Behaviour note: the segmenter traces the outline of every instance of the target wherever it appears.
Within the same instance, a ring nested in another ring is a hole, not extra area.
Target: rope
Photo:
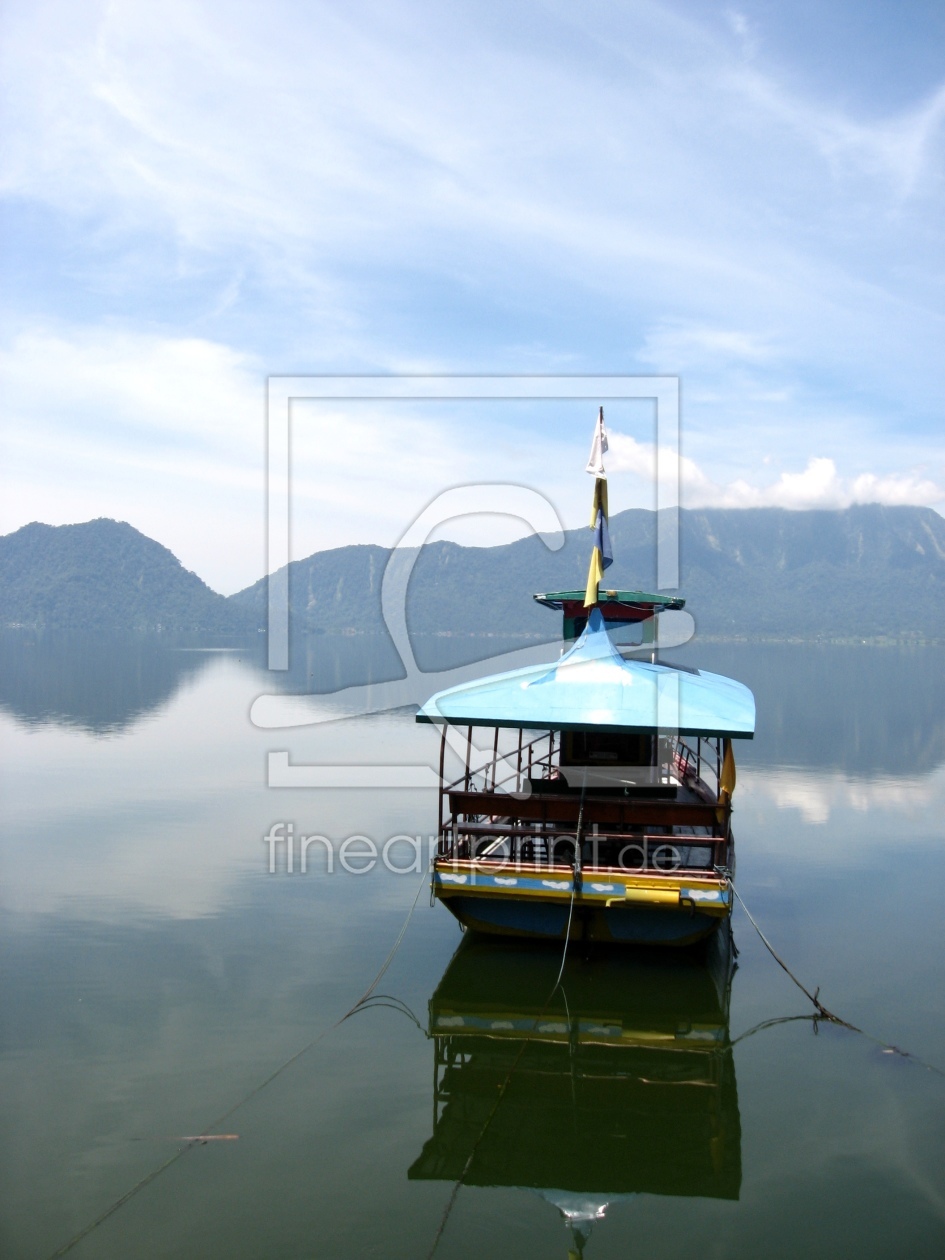
[[[357,1008],[350,1013],[349,1018],[366,1010],[378,1009],[382,1007],[393,1010],[406,1016],[425,1037],[426,1032],[416,1015],[403,1000],[393,995],[385,994],[375,994],[365,1002],[361,1003]]]
[[[772,946],[734,885],[730,877],[729,886],[765,947],[778,964],[813,1005],[817,1013],[813,1017],[803,1016],[791,1016],[765,1021],[730,1042],[731,1046],[765,1028],[801,1019],[813,1018],[815,1028],[820,1019],[847,1029],[865,1038],[881,1048],[884,1053],[891,1053],[908,1060],[934,1074],[945,1077],[945,1071],[919,1058],[910,1052],[883,1040],[833,1013],[819,1001],[819,986],[811,993],[794,974]]]
[[[554,987],[549,995],[548,1002],[553,997],[561,982],[566,960],[568,943],[570,939],[570,934],[573,912],[577,883],[577,875],[576,872],[573,880],[565,938],[565,943],[559,970]]]
[[[734,896],[738,900],[765,947],[778,964],[815,1007],[819,1016],[830,1022],[846,1027],[851,1030],[859,1033],[863,1031],[828,1010],[818,999],[819,986],[813,995],[793,973],[787,965],[774,949],[749,910],[743,899],[735,887],[734,882],[729,878],[729,886]]]
[[[393,946],[373,980],[359,999],[339,1018],[286,1060],[273,1072],[200,1132],[205,1135],[218,1128],[238,1110],[263,1090],[331,1033],[368,1003],[378,984],[390,965],[403,940],[429,873],[425,872],[413,902]],[[49,1256],[47,1260],[56,1260],[65,1255],[195,1146],[203,1144],[198,1136],[187,1142],[165,1161],[146,1175],[92,1221]]]
[[[732,1049],[741,1042],[755,1035],[772,1027],[794,1022],[809,1022],[814,1021],[815,1029],[819,1016],[815,1015],[798,1014],[794,1015],[770,1018],[762,1021],[750,1028],[733,1039],[729,1039],[726,1045],[726,1049]]]

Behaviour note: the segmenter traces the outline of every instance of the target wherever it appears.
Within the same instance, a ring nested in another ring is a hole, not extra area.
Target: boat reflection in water
[[[733,1054],[729,1038],[729,999],[733,972],[731,936],[727,924],[701,949],[681,955],[597,953],[587,961],[569,957],[560,989],[547,1001],[560,965],[560,952],[466,936],[430,999],[428,1033],[434,1044],[434,1133],[409,1171],[409,1178],[533,1190],[559,1209],[571,1232],[571,1256],[581,1256],[593,1222],[603,1218],[609,1204],[640,1194],[738,1199],[741,1179],[740,1125]]]

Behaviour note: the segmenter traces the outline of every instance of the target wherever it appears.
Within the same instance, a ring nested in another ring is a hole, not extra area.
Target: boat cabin
[[[619,648],[610,635],[615,624],[652,622],[662,609],[682,607],[683,601],[643,593],[607,591],[596,606],[578,611],[579,591],[534,596],[538,602],[563,613],[566,650],[557,661],[489,677],[435,694],[418,712],[417,720],[442,726],[440,813],[433,891],[466,926],[502,934],[684,942],[706,934],[731,912],[730,874],[734,860],[731,820],[734,762],[731,741],[754,734],[754,702],[749,690],[730,678],[639,657]],[[474,727],[493,728],[492,749],[475,765],[473,734]],[[464,757],[463,774],[448,784],[443,775],[447,744]]]

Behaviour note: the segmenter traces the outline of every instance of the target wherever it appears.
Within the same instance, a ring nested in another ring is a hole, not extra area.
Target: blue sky
[[[232,592],[264,569],[264,428],[266,376],[325,372],[664,373],[682,378],[683,504],[838,506],[867,499],[945,507],[942,202],[945,143],[945,10],[936,4],[770,3],[454,3],[102,3],[7,0],[0,23],[3,93],[2,216],[3,533],[35,518],[55,523],[116,515],[164,542],[217,589]],[[547,493],[569,526],[583,521],[590,482],[582,473],[595,410],[423,406],[300,419],[294,430],[295,554],[350,541],[392,543],[418,508],[447,484],[518,479]],[[612,508],[647,503],[652,420],[643,407],[613,416]],[[493,541],[515,529],[481,521],[460,537]]]

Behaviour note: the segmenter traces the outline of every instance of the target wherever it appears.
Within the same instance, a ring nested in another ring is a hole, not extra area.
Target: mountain
[[[783,509],[721,510],[683,513],[682,531],[682,585],[701,632],[714,637],[879,639],[883,637],[945,641],[945,519],[928,507],[859,505],[840,511],[788,511]]]
[[[840,511],[790,511],[777,508],[686,510],[680,512],[680,587],[702,638],[896,640],[945,641],[945,520],[930,508],[859,505]],[[531,601],[532,592],[584,588],[590,547],[590,530],[568,531],[563,548],[553,553],[534,535],[500,547],[475,548],[439,541],[421,548],[408,586],[407,619],[412,634],[464,634],[557,638],[560,620]],[[380,610],[380,587],[389,551],[375,546],[351,546],[317,553],[288,567],[293,624],[335,633],[386,633]],[[615,562],[605,575],[608,587],[655,590],[656,513],[633,509],[615,515],[610,522]],[[265,624],[266,578],[230,598]]]
[[[0,626],[22,626],[47,629],[188,631],[204,633],[234,633],[256,628],[251,613],[211,590],[197,575],[185,569],[171,551],[125,523],[103,518],[80,524],[55,527],[34,522],[0,539]]]
[[[781,509],[718,509],[680,512],[680,586],[701,638],[945,641],[945,520],[929,508],[863,505],[840,511],[789,511]],[[125,523],[104,519],[58,527],[34,523],[0,539],[0,625],[91,630],[153,630],[224,634],[252,633],[266,625],[267,578],[228,599],[214,592],[167,549]],[[436,649],[435,636],[477,635],[510,640],[527,636],[552,642],[559,636],[561,619],[531,601],[532,592],[584,588],[591,541],[588,528],[567,532],[563,546],[554,553],[535,535],[500,547],[479,548],[438,541],[419,549],[407,592],[407,618],[421,666]],[[389,550],[364,544],[319,552],[288,566],[293,627],[324,632],[388,635],[381,615],[380,590]],[[615,563],[606,573],[608,587],[654,589],[657,515],[635,509],[616,514],[610,521]]]

